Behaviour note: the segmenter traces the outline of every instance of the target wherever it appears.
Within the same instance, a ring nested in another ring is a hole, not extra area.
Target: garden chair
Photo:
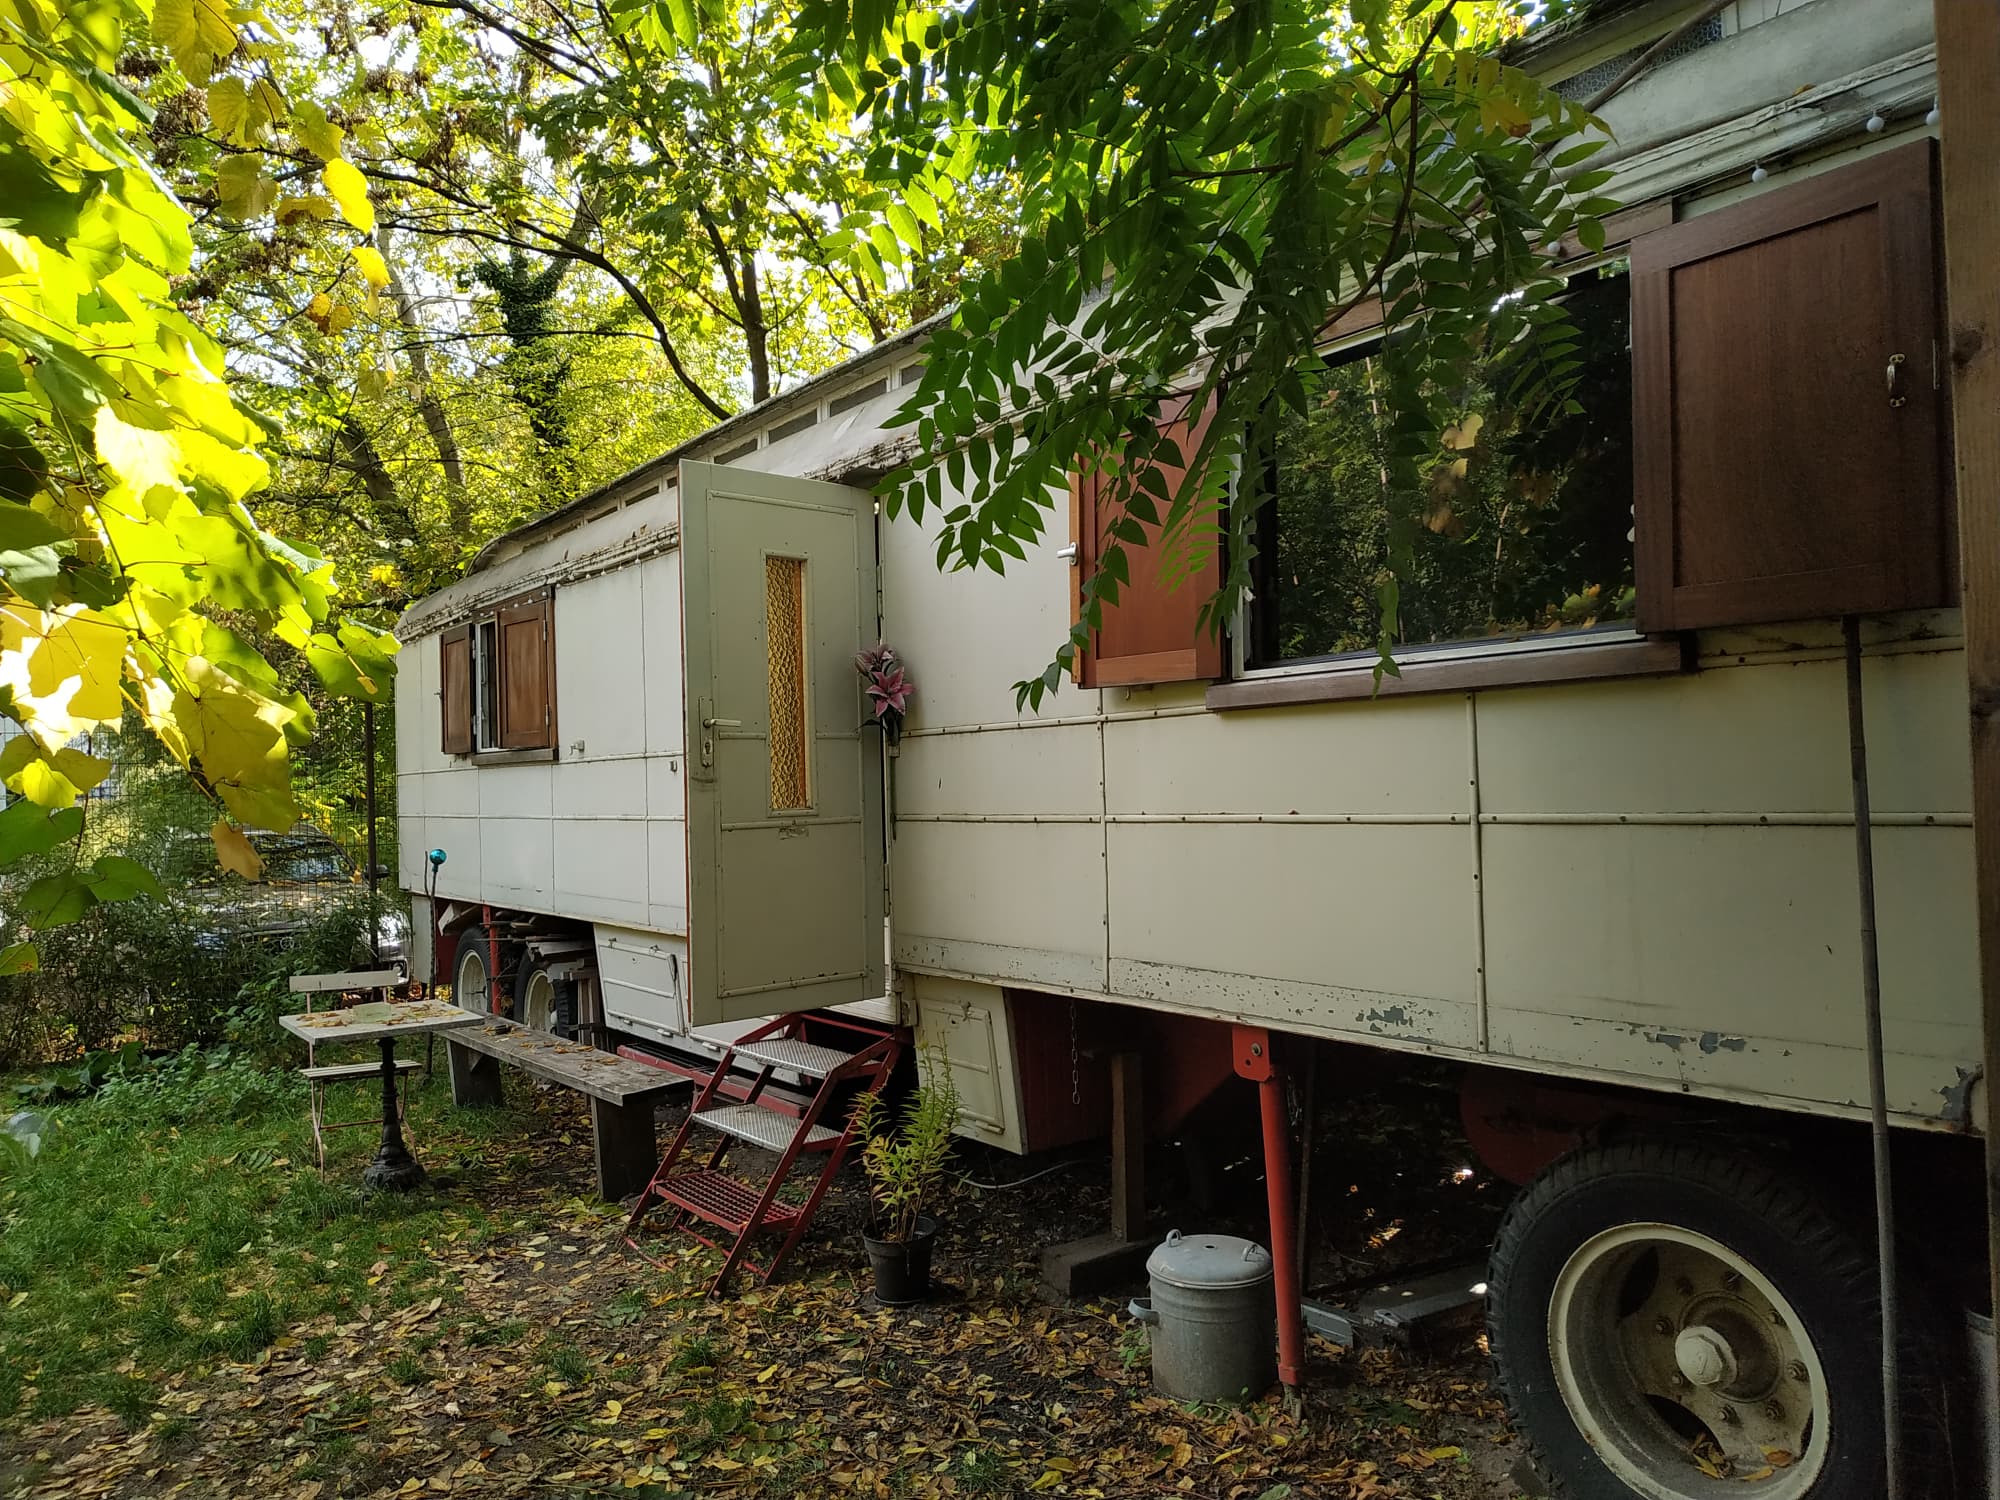
[[[309,1110],[317,1166],[323,1173],[326,1163],[326,1133],[336,1129],[382,1125],[380,1111],[366,1118],[332,1120],[327,1117],[327,1101],[333,1085],[360,1082],[379,1089],[382,1068],[378,1061],[318,1065],[315,1041],[307,1039],[307,1065],[300,1071],[309,1085]],[[306,1013],[313,1013],[315,1001],[323,999],[338,1007],[352,1003],[350,997],[366,995],[375,1000],[388,1001],[403,976],[394,969],[295,975],[288,981],[291,992],[303,996]],[[395,1064],[402,1093],[401,1112],[406,1138],[414,1145],[414,1129],[410,1121],[411,1075],[424,1065],[415,1060],[398,1058]]]

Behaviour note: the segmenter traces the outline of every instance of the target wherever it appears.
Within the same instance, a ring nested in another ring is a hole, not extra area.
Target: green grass
[[[48,1110],[54,1121],[37,1161],[0,1179],[0,1422],[18,1415],[57,1416],[98,1401],[133,1428],[146,1424],[160,1377],[194,1368],[253,1360],[296,1323],[327,1313],[347,1314],[365,1304],[394,1305],[443,1292],[425,1240],[467,1239],[492,1224],[474,1192],[426,1190],[407,1195],[364,1193],[358,1180],[373,1145],[365,1129],[338,1133],[327,1176],[313,1169],[303,1086],[290,1069],[268,1071],[239,1062],[194,1070],[170,1084],[108,1088],[92,1098]],[[419,1098],[420,1147],[435,1171],[523,1123],[512,1111],[455,1112],[441,1075]],[[369,1267],[380,1260],[392,1268],[377,1286],[368,1285]],[[336,1096],[336,1106],[359,1112],[360,1100]],[[305,1343],[307,1356],[326,1352],[323,1338]]]
[[[715,1340],[705,1335],[696,1334],[683,1339],[672,1358],[671,1366],[674,1370],[684,1372],[693,1370],[714,1368],[719,1358],[719,1347]]]
[[[587,1355],[573,1343],[565,1339],[556,1338],[545,1341],[541,1350],[541,1361],[549,1379],[574,1387],[586,1383],[590,1377],[591,1367]]]
[[[990,1493],[999,1491],[1008,1483],[1009,1465],[1005,1457],[993,1449],[981,1448],[966,1451],[962,1459],[960,1473],[961,1488],[976,1493]]]

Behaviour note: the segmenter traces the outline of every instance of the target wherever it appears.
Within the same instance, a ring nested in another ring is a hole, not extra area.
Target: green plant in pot
[[[960,1102],[948,1063],[940,1050],[931,1047],[924,1052],[921,1081],[895,1117],[879,1093],[865,1094],[857,1107],[863,1140],[862,1159],[870,1193],[870,1229],[863,1237],[874,1273],[877,1302],[887,1306],[911,1305],[926,1300],[931,1293],[930,1264],[938,1224],[934,1215],[950,1183],[948,1167]]]

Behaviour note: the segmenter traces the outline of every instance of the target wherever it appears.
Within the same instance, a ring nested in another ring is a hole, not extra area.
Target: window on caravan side
[[[1465,418],[1451,439],[1464,447],[1439,455],[1414,491],[1395,491],[1387,459],[1390,430],[1379,341],[1345,353],[1317,375],[1306,415],[1287,412],[1270,438],[1272,497],[1259,515],[1257,574],[1250,624],[1251,666],[1374,652],[1380,621],[1378,592],[1399,523],[1412,529],[1414,568],[1401,591],[1397,646],[1409,649],[1624,626],[1634,608],[1632,424],[1629,279],[1622,263],[1575,277],[1564,302],[1579,335],[1578,411],[1545,416],[1531,429],[1518,421],[1494,372],[1478,370],[1459,393],[1442,393]]]
[[[440,636],[440,710],[443,750],[448,755],[471,756],[503,751],[552,751],[556,743],[553,596],[548,590],[499,604]]]

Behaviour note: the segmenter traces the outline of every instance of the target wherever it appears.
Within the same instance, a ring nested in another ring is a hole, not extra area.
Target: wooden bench
[[[603,1199],[617,1201],[644,1189],[660,1159],[653,1114],[657,1100],[671,1093],[692,1088],[692,1080],[496,1017],[479,1026],[459,1029],[446,1034],[447,1063],[454,1104],[462,1106],[495,1105],[501,1101],[500,1063],[516,1067],[532,1076],[580,1092],[590,1099],[598,1193]]]

